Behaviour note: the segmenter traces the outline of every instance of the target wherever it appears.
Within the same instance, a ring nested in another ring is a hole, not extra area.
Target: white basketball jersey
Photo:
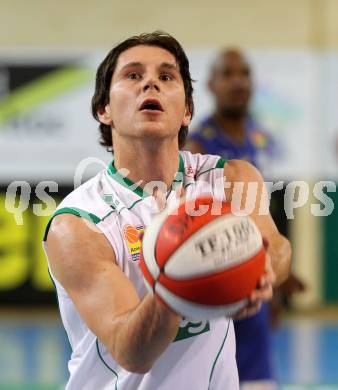
[[[182,320],[176,337],[147,374],[137,374],[129,372],[119,365],[96,336],[88,328],[68,294],[52,274],[56,287],[61,315],[72,349],[72,354],[68,365],[70,374],[66,390],[225,390],[239,390],[238,377],[235,356],[235,339],[232,320],[225,318],[207,321],[196,321]],[[104,234],[113,247],[118,265],[133,284],[141,299],[147,292],[139,266],[141,243],[135,236],[136,232],[145,229],[159,209],[150,189],[160,183],[150,183],[143,189],[124,176],[125,172],[117,172],[113,161],[107,168],[76,189],[63,200],[52,217],[64,213],[70,213],[89,220]],[[217,156],[194,155],[189,152],[180,152],[180,160],[178,172],[171,187],[167,192],[167,203],[177,201],[175,188],[182,185],[186,190],[187,199],[203,194],[223,199],[224,193],[223,167],[225,162]],[[48,232],[50,221],[46,229],[45,242]]]

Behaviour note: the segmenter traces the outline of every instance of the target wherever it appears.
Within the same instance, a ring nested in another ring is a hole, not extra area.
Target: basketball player
[[[219,53],[211,67],[208,86],[215,102],[215,108],[213,113],[202,120],[190,137],[188,142],[189,148],[193,153],[210,153],[219,155],[226,159],[245,159],[261,170],[274,158],[277,151],[276,145],[273,138],[261,128],[250,113],[250,104],[253,91],[252,70],[244,54],[237,49],[231,48],[223,50]]]
[[[215,102],[215,108],[213,113],[201,121],[188,140],[187,148],[194,153],[207,153],[219,155],[226,159],[239,159],[246,160],[262,170],[272,159],[277,151],[275,143],[271,136],[261,129],[250,113],[250,103],[253,90],[252,73],[251,68],[246,58],[239,50],[231,48],[221,51],[217,56],[211,68],[208,86]],[[275,387],[272,372],[270,350],[270,324],[269,307],[265,303],[256,315],[234,322],[236,341],[236,356],[240,381],[242,389],[271,389]],[[260,353],[256,354],[259,348]]]
[[[216,156],[204,156],[178,151],[184,141],[193,111],[192,88],[188,61],[182,48],[174,38],[164,33],[157,32],[129,38],[111,50],[98,69],[92,105],[93,116],[99,120],[103,144],[114,150],[114,159],[106,169],[67,196],[61,204],[48,225],[45,236],[45,246],[51,273],[56,285],[62,319],[73,350],[69,365],[70,376],[66,390],[125,389],[129,390],[218,389],[236,390],[239,386],[235,355],[235,344],[232,320],[226,317],[210,321],[191,321],[183,319],[160,303],[152,294],[147,293],[138,263],[141,247],[133,232],[141,232],[159,210],[159,200],[170,202],[179,188],[186,187],[185,197],[189,199],[194,190],[201,191],[200,182],[216,184],[226,175],[227,181],[257,182],[262,192],[262,178],[256,169],[246,162],[234,161],[228,163]],[[256,312],[262,302],[272,298],[272,283],[279,283],[286,278],[290,265],[290,249],[288,241],[279,234],[269,214],[259,215],[257,206],[251,215],[269,243],[265,274],[251,296],[249,304],[237,315],[246,316]],[[222,181],[220,188],[210,187],[209,196],[220,190],[226,199],[231,201],[232,186],[224,191]],[[148,184],[157,181],[153,191]]]
[[[198,126],[195,132],[190,137],[188,147],[193,153],[206,153],[217,154],[227,159],[243,159],[258,167],[260,161],[266,161],[272,158],[274,146],[272,138],[266,133],[262,131],[249,113],[249,105],[253,87],[250,67],[247,60],[241,52],[235,49],[230,49],[220,52],[211,68],[209,83],[209,88],[215,100],[215,112],[203,120]],[[267,304],[263,304],[257,314],[248,318],[234,322],[236,341],[236,356],[240,382],[243,389],[253,384],[261,389],[269,389],[273,387],[273,381],[270,353],[270,326],[269,309]],[[260,353],[256,352],[259,347]]]

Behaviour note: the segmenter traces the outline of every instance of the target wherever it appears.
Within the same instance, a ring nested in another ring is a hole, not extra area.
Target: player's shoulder
[[[58,206],[56,211],[66,208],[76,208],[95,214],[99,218],[103,217],[106,213],[110,206],[105,200],[107,184],[106,174],[106,170],[102,170],[96,175],[92,178],[87,181],[76,188],[66,196]]]
[[[102,170],[95,176],[79,186],[66,196],[58,206],[52,215],[46,227],[44,238],[44,241],[46,241],[52,221],[54,225],[65,224],[66,226],[81,223],[76,219],[81,219],[85,220],[93,225],[99,226],[103,225],[109,216],[109,219],[114,218],[115,210],[107,200],[107,185],[106,170]],[[109,189],[108,193],[111,193],[111,189]],[[79,218],[73,218],[74,216]]]
[[[253,165],[245,160],[241,160],[235,159],[233,160],[228,160],[224,167],[224,175],[227,179],[227,181],[233,182],[237,182],[241,181],[246,182],[262,182],[262,176],[258,169]]]
[[[227,161],[218,155],[206,154],[197,153],[193,153],[189,151],[181,151],[180,153],[182,157],[183,163],[184,174],[187,176],[197,176],[203,172],[208,170],[219,169],[223,169]]]

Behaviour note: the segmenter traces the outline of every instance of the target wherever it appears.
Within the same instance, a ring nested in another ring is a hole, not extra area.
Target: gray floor
[[[43,314],[39,313],[13,314],[0,313],[0,390],[52,390],[61,389],[67,378],[67,361],[70,351],[68,342],[56,312]],[[277,331],[273,331],[273,359],[276,376],[283,390],[322,389],[329,390],[338,388],[338,321],[310,317],[298,319],[284,320]]]

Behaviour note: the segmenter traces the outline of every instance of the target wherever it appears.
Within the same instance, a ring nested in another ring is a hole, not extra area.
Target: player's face
[[[236,115],[242,115],[247,112],[252,90],[252,83],[249,65],[247,63],[240,53],[234,51],[232,52],[228,52],[221,56],[216,64],[212,79],[210,81],[210,88],[215,97],[216,103],[219,111]]]
[[[104,119],[113,129],[119,136],[131,138],[145,138],[151,140],[162,138],[176,138],[182,125],[187,126],[190,121],[190,114],[185,102],[185,91],[179,67],[174,56],[165,49],[153,46],[140,45],[128,49],[120,54],[111,82],[109,94],[110,101],[100,119]]]

